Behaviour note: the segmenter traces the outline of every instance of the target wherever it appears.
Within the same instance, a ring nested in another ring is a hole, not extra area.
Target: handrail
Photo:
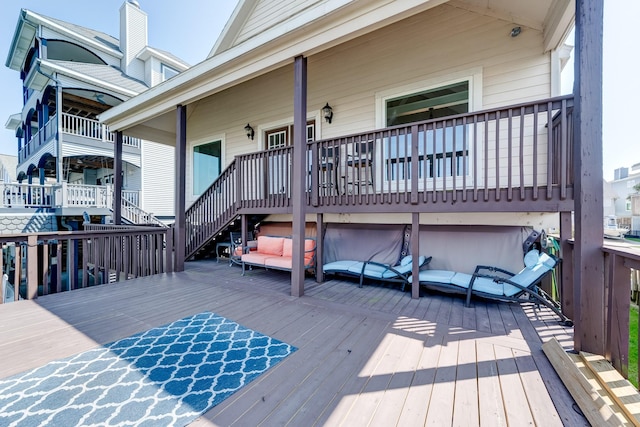
[[[133,203],[123,197],[121,201],[122,208],[121,213],[122,217],[134,224],[143,224],[147,225],[150,224],[161,227],[166,227],[168,226],[159,220],[151,213],[147,212],[143,210]]]
[[[573,210],[572,121],[573,97],[569,95],[532,102],[468,113],[316,141],[307,143],[307,176],[305,184],[308,212],[343,212],[347,209],[362,212],[396,212],[417,211],[419,205],[439,206],[434,211],[451,209],[453,203],[469,211],[502,211],[506,209],[526,211],[542,211]],[[188,258],[211,239],[239,213],[288,213],[291,208],[293,150],[291,146],[240,155],[198,199],[187,211],[186,252]]]
[[[237,162],[233,161],[187,210],[185,215],[186,233],[186,247],[185,254],[186,260],[194,255],[198,250],[215,236],[223,227],[234,219],[237,213],[238,173],[236,169]]]
[[[603,293],[605,303],[592,306],[602,307],[603,313],[592,313],[594,318],[603,319],[604,324],[600,325],[604,333],[604,356],[623,377],[628,378],[629,370],[630,332],[629,334],[630,313],[631,273],[640,270],[640,246],[626,241],[605,242],[601,249],[603,257],[604,276]],[[573,271],[573,241],[569,240],[566,246],[570,253],[562,255],[565,261],[563,268],[564,281],[570,284],[574,282]],[[573,301],[574,294],[573,289],[564,290],[563,302],[575,307],[579,305],[581,301]],[[632,339],[637,340],[638,336]],[[640,367],[640,358],[638,362]]]
[[[20,296],[25,299],[34,299],[41,295],[72,290],[95,284],[101,284],[173,271],[174,262],[173,237],[173,229],[156,227],[137,227],[129,229],[112,228],[101,231],[85,231],[34,233],[10,235],[0,235],[0,271],[8,273],[10,283],[17,289],[26,284],[26,291]]]

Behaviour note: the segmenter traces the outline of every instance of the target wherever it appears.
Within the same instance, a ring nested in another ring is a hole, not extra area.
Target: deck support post
[[[575,224],[574,277],[574,346],[575,350],[584,351],[604,355],[605,347],[605,303],[604,264],[602,251],[603,237],[603,215],[602,94],[603,44],[603,2],[599,0],[576,0],[575,61],[574,96],[575,101],[574,140]]]
[[[316,281],[321,284],[324,280],[323,263],[323,249],[324,221],[322,213],[318,213],[316,219]]]
[[[114,187],[113,202],[114,224],[119,225],[121,224],[121,215],[122,193],[123,176],[122,175],[122,159],[123,135],[121,131],[117,131],[115,136],[114,153]]]
[[[419,298],[420,292],[420,287],[418,278],[419,276],[419,267],[418,258],[420,255],[419,233],[420,223],[419,219],[420,215],[418,212],[413,212],[412,215],[411,244],[411,253],[413,261],[412,266],[412,275],[414,279],[412,285],[411,289],[412,293],[412,298],[416,299]]]
[[[178,105],[176,111],[176,136],[175,159],[175,209],[174,240],[175,256],[174,271],[179,272],[184,270],[186,243],[186,223],[185,200],[186,187],[185,183],[186,169],[186,106]]]
[[[560,212],[560,237],[559,235],[560,256],[562,260],[561,269],[560,284],[559,288],[562,311],[568,318],[575,319],[575,315],[573,295],[574,293],[573,270],[573,248],[569,241],[572,237],[573,227],[572,212]]]
[[[294,123],[292,171],[292,244],[293,250],[291,284],[291,295],[297,297],[304,295],[304,249],[305,227],[305,189],[307,180],[305,174],[307,161],[306,132],[307,88],[307,59],[302,56],[297,56],[294,61]]]

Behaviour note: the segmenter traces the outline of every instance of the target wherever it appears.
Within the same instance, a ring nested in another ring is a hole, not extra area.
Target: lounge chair
[[[516,274],[497,267],[485,266],[477,266],[473,274],[442,270],[424,270],[419,273],[419,284],[429,289],[466,295],[466,304],[468,308],[472,296],[498,301],[513,302],[532,301],[538,305],[542,304],[548,307],[561,318],[564,324],[569,326],[573,323],[561,312],[560,305],[538,286],[541,281],[547,274],[551,273],[558,263],[559,259],[549,254],[535,250],[527,253],[525,257],[525,268]],[[408,282],[413,283],[413,277],[409,277]]]
[[[412,256],[408,255],[401,259],[399,263],[393,266],[373,261],[340,260],[322,265],[324,274],[333,274],[342,275],[359,278],[359,287],[363,287],[364,278],[379,281],[398,283],[402,284],[402,291],[404,291],[406,285],[410,283],[408,280],[412,272],[413,265],[412,260]],[[423,267],[431,261],[432,257],[418,256],[418,263],[419,267]]]

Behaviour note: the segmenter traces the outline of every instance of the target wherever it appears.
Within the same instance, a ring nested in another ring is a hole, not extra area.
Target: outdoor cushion
[[[419,282],[427,287],[447,292],[465,293],[467,297],[466,305],[468,306],[472,295],[503,301],[520,301],[525,297],[530,301],[545,305],[555,312],[567,326],[573,323],[561,312],[559,303],[555,301],[537,285],[545,275],[550,273],[558,263],[558,259],[544,252],[530,251],[527,255],[527,264],[519,273],[514,274],[500,268],[485,266],[477,266],[473,274],[441,270],[425,270],[420,272],[418,276]],[[408,282],[413,283],[413,277],[409,277]]]
[[[280,269],[292,269],[292,257],[288,256],[282,256],[280,257],[269,257],[264,260],[265,267],[270,267]]]
[[[273,255],[261,253],[259,252],[250,252],[250,253],[242,255],[242,262],[244,262],[259,265],[264,265],[266,259],[269,258],[273,257]]]
[[[265,254],[280,256],[282,256],[283,252],[283,247],[285,238],[281,237],[259,236],[258,239],[258,247],[257,251],[260,253]]]

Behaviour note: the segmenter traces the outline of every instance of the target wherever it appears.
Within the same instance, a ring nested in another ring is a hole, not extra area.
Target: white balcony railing
[[[100,124],[97,120],[89,119],[65,113],[61,113],[62,121],[61,125],[63,134],[73,135],[100,141],[114,143],[115,141],[115,134],[109,131],[106,125]],[[38,130],[24,146],[19,151],[18,155],[20,163],[24,162],[32,155],[38,151],[40,147],[55,137],[57,130],[57,115],[53,115],[42,129]],[[127,136],[123,136],[123,145],[138,148],[140,148],[140,139]]]
[[[81,136],[106,142],[115,142],[115,134],[109,131],[106,125],[100,124],[97,120],[89,119],[65,113],[62,113],[62,132],[67,134]],[[139,148],[140,146],[140,139],[124,136],[123,141],[123,145]]]
[[[52,185],[9,183],[0,183],[1,203],[0,207],[7,208],[66,208],[71,207],[94,208],[103,208],[113,210],[113,186],[103,186],[61,183]],[[145,211],[138,207],[139,201],[139,192],[131,190],[122,190],[121,212],[122,217],[134,224],[152,224],[158,226],[166,226],[152,214]]]

